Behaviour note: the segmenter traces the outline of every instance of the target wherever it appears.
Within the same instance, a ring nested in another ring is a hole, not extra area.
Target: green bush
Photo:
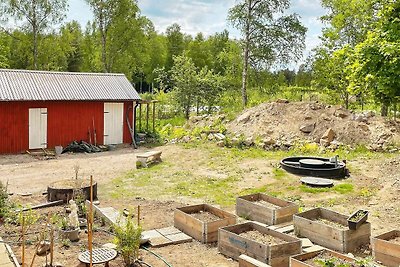
[[[3,185],[3,184],[0,180],[0,218],[4,218],[7,214],[9,210],[10,206],[10,204],[8,198],[7,187]]]
[[[117,248],[123,258],[126,267],[132,266],[139,256],[139,250],[142,231],[142,228],[134,223],[134,221],[132,217],[129,216],[125,218],[125,223],[121,224],[117,224],[114,226],[115,238],[114,242],[117,246]]]

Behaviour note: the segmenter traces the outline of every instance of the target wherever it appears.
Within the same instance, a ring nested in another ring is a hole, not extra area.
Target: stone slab
[[[300,238],[300,239],[302,242],[302,248],[308,248],[314,246],[314,244],[307,238]]]
[[[183,233],[180,230],[172,226],[170,227],[169,227],[158,229],[157,230],[159,233],[165,236],[173,234]]]
[[[319,251],[325,249],[324,247],[317,245],[312,245],[314,246],[303,249],[303,251],[309,253],[307,252],[312,252]]]
[[[173,235],[167,235],[166,238],[167,238],[173,242],[174,244],[178,244],[183,243],[190,242],[192,241],[192,237],[189,236],[184,233],[180,232],[182,233],[171,234]]]
[[[150,242],[151,246],[156,248],[159,247],[165,246],[173,244],[173,242],[169,239],[163,236],[159,237],[150,239]]]
[[[288,225],[290,226],[286,226],[281,228],[276,229],[276,231],[283,233],[288,233],[294,231],[294,225]]]
[[[150,240],[154,238],[158,238],[164,236],[161,234],[156,230],[150,230],[148,231],[143,231],[142,234],[142,239],[146,239]]]

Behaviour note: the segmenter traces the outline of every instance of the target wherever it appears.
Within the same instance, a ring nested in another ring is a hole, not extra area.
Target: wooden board
[[[368,245],[370,241],[371,230],[371,226],[368,222],[361,225],[359,229],[355,230],[350,230],[347,225],[347,220],[348,216],[329,210],[322,208],[318,208],[294,215],[294,222],[295,234],[300,237],[305,237],[310,239],[314,243],[338,251],[347,253],[356,250],[359,246]],[[322,218],[337,223],[342,224],[345,228],[341,228],[326,224],[318,221],[318,218]]]
[[[292,221],[293,214],[298,213],[298,205],[292,202],[286,201],[261,193],[256,193],[258,194],[254,194],[238,197],[236,200],[236,214],[247,219],[256,221],[270,225],[280,224],[285,222]],[[262,200],[278,206],[277,208],[266,207],[254,202]]]
[[[350,257],[328,249],[322,249],[322,250],[311,252],[301,254],[294,256],[293,255],[290,259],[290,266],[293,267],[312,267],[312,265],[310,265],[304,262],[305,261],[311,259],[316,256],[322,252],[329,252],[332,256],[351,262],[349,263],[354,263],[355,261],[354,259]]]
[[[301,253],[301,240],[291,236],[273,230],[253,222],[247,222],[240,224],[224,227],[219,229],[218,240],[218,250],[223,254],[236,260],[239,260],[240,255],[244,254],[254,259],[272,266],[283,267],[289,266],[289,256]],[[240,234],[251,230],[255,230],[261,233],[273,236],[281,239],[285,241],[285,243],[272,245],[260,243],[256,241],[240,236]]]
[[[386,266],[391,267],[396,267],[400,266],[400,244],[396,244],[390,240],[396,237],[400,237],[400,230],[393,230],[375,237],[371,238],[372,248],[372,253],[375,260],[381,262]]]
[[[271,267],[271,266],[267,264],[254,259],[246,255],[243,254],[239,256],[239,267]]]
[[[236,216],[232,214],[207,204],[201,204],[199,205],[194,205],[185,207],[177,208],[174,213],[174,226],[188,235],[203,243],[210,243],[218,241],[218,229],[221,227],[231,225],[236,223]],[[196,213],[201,211],[205,211],[211,213],[220,218],[220,219],[210,222],[204,222],[199,220],[190,214]]]

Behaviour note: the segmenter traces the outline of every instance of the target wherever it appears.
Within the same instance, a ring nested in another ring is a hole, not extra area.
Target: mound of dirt
[[[400,123],[388,120],[376,115],[371,111],[360,113],[355,113],[337,106],[332,106],[314,102],[298,102],[288,103],[284,101],[278,101],[276,102],[265,103],[246,110],[238,116],[235,120],[228,123],[227,128],[230,133],[234,135],[243,135],[247,138],[254,138],[258,137],[269,140],[285,140],[290,142],[298,140],[320,143],[324,145],[329,145],[332,141],[338,144],[355,145],[359,144],[368,146],[374,150],[384,149],[391,144],[400,142]]]

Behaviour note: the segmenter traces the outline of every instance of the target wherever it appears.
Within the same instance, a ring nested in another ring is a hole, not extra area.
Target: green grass
[[[306,185],[302,185],[301,184],[300,189],[302,192],[315,194],[329,192],[336,192],[340,194],[345,194],[353,192],[354,188],[355,187],[351,184],[346,183],[342,184],[336,185],[332,187],[310,187]]]
[[[279,180],[281,180],[288,175],[287,172],[279,168],[275,168],[277,167],[273,168],[272,172],[273,174],[273,178]]]

